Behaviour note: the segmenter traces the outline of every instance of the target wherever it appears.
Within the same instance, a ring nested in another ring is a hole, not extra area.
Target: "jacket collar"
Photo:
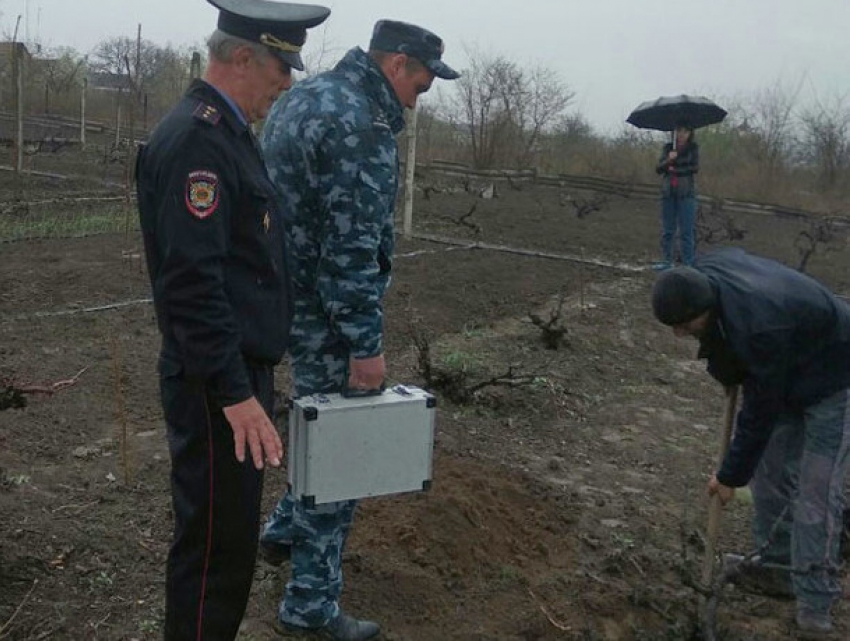
[[[349,51],[340,62],[336,65],[335,70],[343,74],[351,81],[362,88],[369,98],[376,103],[379,109],[383,112],[393,133],[397,135],[405,126],[404,109],[389,81],[376,62],[364,51],[358,46]]]

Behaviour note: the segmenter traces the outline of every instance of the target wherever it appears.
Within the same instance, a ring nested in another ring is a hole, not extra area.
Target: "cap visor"
[[[305,68],[303,61],[299,53],[293,52],[285,52],[273,49],[269,49],[270,51],[291,68],[302,72]]]
[[[459,73],[441,61],[439,60],[434,60],[427,63],[426,66],[439,78],[447,80],[453,80],[460,77],[460,73]]]

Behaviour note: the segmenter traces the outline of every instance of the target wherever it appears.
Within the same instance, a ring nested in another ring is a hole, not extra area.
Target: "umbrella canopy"
[[[683,124],[694,129],[721,122],[728,113],[708,98],[697,96],[683,95],[663,97],[642,103],[629,115],[626,122],[640,128],[664,131],[674,131],[677,126]]]

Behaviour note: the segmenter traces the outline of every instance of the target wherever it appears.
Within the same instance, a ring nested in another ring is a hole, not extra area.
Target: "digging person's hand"
[[[713,474],[708,484],[707,490],[709,497],[717,495],[723,505],[727,504],[734,497],[735,489],[721,483],[717,480],[716,475]]]
[[[372,357],[359,359],[351,358],[349,362],[349,374],[348,387],[353,390],[375,390],[380,389],[384,382],[386,370],[384,356],[382,354]]]
[[[224,407],[223,412],[233,431],[236,458],[241,464],[245,459],[246,442],[254,463],[255,468],[259,470],[263,469],[265,459],[274,467],[279,467],[283,454],[283,445],[275,427],[256,398],[252,396],[251,398],[231,406]]]

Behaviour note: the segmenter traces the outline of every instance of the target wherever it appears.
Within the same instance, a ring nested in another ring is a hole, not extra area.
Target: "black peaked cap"
[[[324,6],[260,0],[208,0],[208,2],[220,10],[217,28],[227,34],[265,45],[286,64],[298,70],[304,70],[304,63],[299,53],[306,39],[307,29],[318,25],[325,21],[330,13],[330,9]]]

